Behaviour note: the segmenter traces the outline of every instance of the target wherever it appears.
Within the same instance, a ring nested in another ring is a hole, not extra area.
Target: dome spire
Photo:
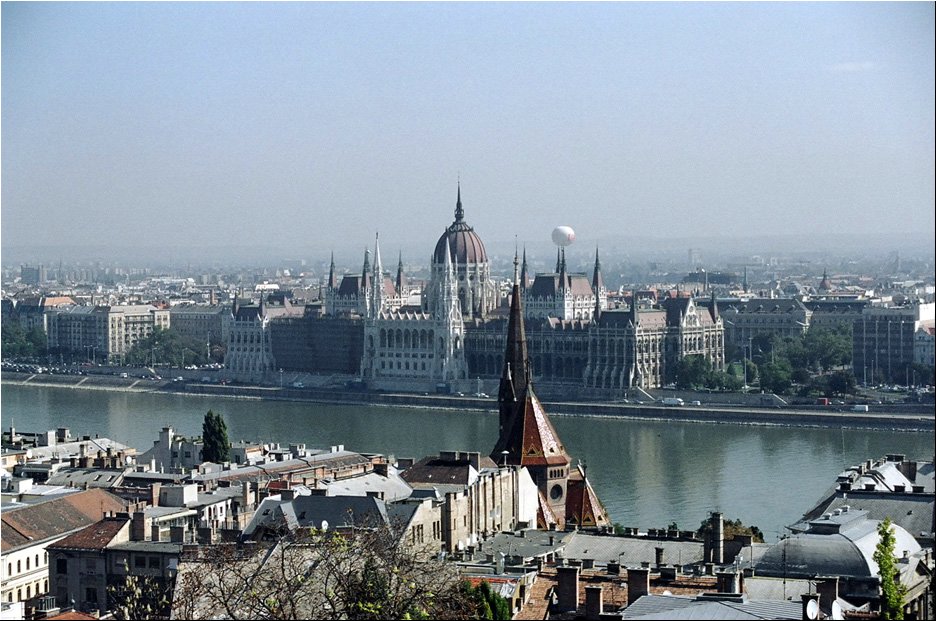
[[[455,213],[455,222],[462,222],[464,219],[464,210],[462,204],[460,193],[460,180],[459,178],[457,189],[457,199]]]

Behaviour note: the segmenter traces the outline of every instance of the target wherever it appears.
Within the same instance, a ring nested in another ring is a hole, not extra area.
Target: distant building
[[[208,345],[212,343],[227,343],[227,335],[225,329],[228,325],[225,320],[228,309],[222,305],[185,305],[175,306],[170,309],[170,325],[174,331],[199,343],[204,344],[206,354]]]
[[[46,267],[41,264],[37,266],[22,265],[20,269],[20,278],[22,283],[28,285],[40,285],[48,280]]]
[[[82,354],[89,358],[119,364],[135,345],[153,334],[155,329],[168,329],[170,325],[170,314],[168,310],[149,305],[126,305],[122,306],[76,306],[62,307],[50,315],[48,325],[48,343],[50,349],[56,349],[76,355]]]
[[[224,363],[227,376],[235,380],[259,383],[272,381],[278,367],[273,352],[273,343],[271,321],[277,318],[302,317],[305,309],[293,305],[288,298],[280,295],[262,295],[257,304],[242,304],[236,299],[231,312],[226,318],[227,332],[227,346]]]
[[[910,367],[914,361],[917,333],[921,326],[933,325],[936,303],[916,303],[893,307],[868,307],[863,309],[861,319],[855,326],[853,334],[853,363],[854,373],[859,382],[865,383],[892,382],[904,384],[911,382]]]

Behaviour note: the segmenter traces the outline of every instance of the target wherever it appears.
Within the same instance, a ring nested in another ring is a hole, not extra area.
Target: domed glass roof
[[[439,239],[435,247],[432,260],[434,264],[444,263],[444,253],[447,245],[452,262],[460,264],[477,263],[487,263],[488,259],[484,246],[480,238],[469,225],[465,222],[459,187],[455,213],[455,220],[446,230]]]

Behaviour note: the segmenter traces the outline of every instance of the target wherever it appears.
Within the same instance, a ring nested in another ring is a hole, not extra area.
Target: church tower
[[[568,526],[603,527],[609,524],[606,512],[585,477],[583,469],[574,466],[533,387],[525,333],[519,277],[519,260],[515,253],[514,264],[514,275],[504,363],[498,395],[500,432],[498,440],[490,456],[499,465],[526,466],[538,488],[538,526],[544,529],[555,523],[560,529]]]

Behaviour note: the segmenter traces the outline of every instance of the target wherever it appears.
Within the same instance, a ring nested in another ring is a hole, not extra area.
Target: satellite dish
[[[553,230],[551,235],[553,243],[563,247],[571,245],[575,239],[575,232],[571,227],[563,225],[562,226],[558,226]]]
[[[805,615],[807,619],[812,620],[817,620],[819,616],[820,607],[816,599],[810,599],[806,607]]]
[[[831,608],[831,619],[836,620],[844,620],[844,616],[843,611],[841,605],[837,601],[833,601]]]

